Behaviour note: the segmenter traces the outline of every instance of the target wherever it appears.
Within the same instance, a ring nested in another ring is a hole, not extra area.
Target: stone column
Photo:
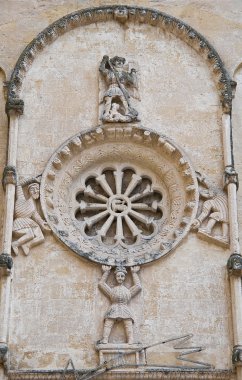
[[[227,189],[228,198],[229,214],[230,240],[230,249],[231,255],[228,261],[228,269],[230,277],[231,300],[232,306],[233,330],[234,345],[233,349],[232,360],[237,370],[237,379],[242,380],[242,300],[241,285],[242,263],[242,258],[240,253],[238,220],[237,215],[237,198],[238,176],[234,168],[232,145],[232,141],[231,118],[230,114],[225,113],[222,118],[223,132],[224,160],[225,167],[224,184]]]
[[[6,370],[7,366],[8,356],[8,334],[9,320],[10,300],[10,296],[12,273],[11,271],[13,262],[11,256],[12,231],[14,211],[15,196],[16,174],[17,146],[18,134],[18,123],[19,115],[23,113],[23,102],[17,98],[17,105],[15,100],[8,102],[6,108],[9,118],[8,156],[7,159],[7,164],[4,170],[2,182],[5,192],[5,205],[3,225],[3,239],[2,248],[0,256],[0,271],[1,275],[0,280],[0,362]]]

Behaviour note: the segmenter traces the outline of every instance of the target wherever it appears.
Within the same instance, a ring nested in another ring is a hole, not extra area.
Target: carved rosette
[[[42,177],[41,188],[41,203],[45,218],[56,236],[71,249],[79,255],[101,264],[130,266],[150,262],[163,256],[175,248],[188,232],[197,212],[198,198],[198,190],[195,172],[181,150],[171,140],[152,131],[128,125],[99,128],[80,133],[66,141],[53,155],[47,165]]]

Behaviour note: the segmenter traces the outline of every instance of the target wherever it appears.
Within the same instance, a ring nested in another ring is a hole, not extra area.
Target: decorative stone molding
[[[25,49],[19,58],[12,74],[9,84],[6,111],[14,109],[21,113],[23,112],[23,103],[19,98],[23,81],[27,71],[38,53],[42,51],[45,47],[50,44],[57,38],[68,31],[81,26],[99,22],[106,22],[116,20],[122,24],[130,22],[137,23],[145,23],[165,30],[173,34],[195,49],[208,63],[214,76],[224,111],[229,113],[231,111],[232,95],[231,80],[218,53],[204,37],[194,29],[180,20],[176,18],[159,11],[143,7],[119,6],[104,6],[86,9],[74,12],[63,17],[52,24],[42,31]]]
[[[16,185],[17,181],[17,177],[16,168],[17,167],[13,166],[8,165],[7,167],[6,165],[3,172],[2,183],[4,190],[6,189],[6,185],[11,184]]]
[[[103,380],[121,379],[124,380],[142,380],[156,379],[163,380],[228,380],[233,379],[233,374],[231,370],[204,370],[188,369],[184,370],[170,369],[159,367],[152,367],[137,369],[137,366],[132,368],[112,371],[109,371],[98,375],[98,379]],[[37,370],[33,371],[8,371],[8,380],[60,380],[60,379],[64,371],[46,371]],[[66,380],[75,380],[75,374],[69,372],[65,374]],[[79,375],[84,375],[85,372],[78,371]]]
[[[116,266],[120,265],[129,266],[139,265],[160,258],[175,248],[188,232],[196,213],[198,202],[198,192],[196,175],[188,159],[177,145],[165,136],[130,124],[116,126],[112,124],[103,128],[97,128],[74,136],[61,145],[50,159],[42,175],[41,188],[41,203],[45,218],[55,235],[65,244],[79,255],[93,261],[106,265]]]
[[[229,258],[227,264],[228,273],[231,275],[240,276],[242,276],[242,256],[238,254],[232,254]]]
[[[235,184],[238,191],[239,185],[239,181],[238,174],[234,168],[233,166],[226,166],[224,173],[224,188],[228,188],[226,187],[231,183]]]
[[[241,345],[237,345],[233,347],[232,358],[232,363],[236,366],[241,366],[242,364],[242,347]]]

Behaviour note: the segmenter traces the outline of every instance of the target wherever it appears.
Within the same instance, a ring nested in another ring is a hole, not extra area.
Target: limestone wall
[[[66,33],[40,53],[26,75],[21,95],[25,103],[24,115],[20,116],[19,129],[17,169],[21,176],[33,176],[41,173],[54,150],[72,135],[98,125],[100,81],[98,67],[103,55],[121,55],[137,64],[139,71],[140,100],[137,104],[143,126],[170,137],[186,152],[196,170],[210,177],[218,188],[222,188],[223,156],[221,122],[221,110],[213,76],[203,58],[182,41],[170,34],[148,25],[130,23],[127,28],[113,21],[80,27]],[[97,284],[101,276],[100,266],[79,258],[56,239],[50,233],[43,244],[33,248],[28,258],[22,254],[14,258],[9,335],[10,369],[56,369],[64,367],[70,355],[78,368],[94,367],[98,361],[95,343],[102,335],[103,317],[110,302],[98,291]],[[190,233],[173,253],[164,258],[143,267],[140,274],[143,290],[134,300],[131,307],[137,317],[136,336],[144,344],[188,333],[194,334],[192,344],[206,346],[206,350],[200,354],[200,360],[213,364],[216,369],[231,369],[232,327],[229,284],[226,267],[229,251],[214,244],[199,240],[195,233]],[[133,1],[134,5],[153,7],[177,17],[191,25],[207,38],[219,52],[231,76],[240,61],[242,26],[239,14],[242,10],[241,1],[233,1],[233,7],[228,7],[228,1],[194,1]],[[8,79],[18,57],[25,46],[45,27],[60,17],[77,9],[100,5],[97,1],[10,2],[3,2],[0,31],[3,41],[0,53],[0,66],[6,71]],[[235,157],[240,172],[240,159],[239,130],[240,126],[239,101],[241,96],[240,73],[239,69],[234,80],[239,80],[234,119]],[[155,364],[180,364],[175,358],[175,351],[171,346],[151,351],[149,361]],[[1,165],[5,166],[7,120],[0,106],[1,144]],[[112,333],[111,341],[124,340],[124,329],[119,325]],[[114,3],[129,4],[125,0]],[[2,206],[3,192],[0,197]]]

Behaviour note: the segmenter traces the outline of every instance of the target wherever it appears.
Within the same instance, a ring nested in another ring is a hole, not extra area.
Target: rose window
[[[52,155],[42,175],[40,192],[42,209],[46,220],[57,238],[80,257],[99,264],[115,266],[120,265],[129,266],[145,264],[158,259],[172,251],[188,233],[196,216],[199,196],[196,174],[187,156],[174,142],[164,135],[133,125],[106,125],[104,129],[100,127],[81,132],[69,138]]]
[[[90,238],[97,238],[106,245],[118,245],[127,246],[139,243],[141,239],[149,239],[157,233],[158,225],[163,216],[162,207],[162,193],[154,190],[152,186],[152,180],[147,176],[137,174],[133,168],[128,168],[116,167],[112,169],[104,169],[101,173],[87,178],[83,187],[76,195],[76,201],[80,204],[75,213],[76,220],[81,223],[83,233]]]

